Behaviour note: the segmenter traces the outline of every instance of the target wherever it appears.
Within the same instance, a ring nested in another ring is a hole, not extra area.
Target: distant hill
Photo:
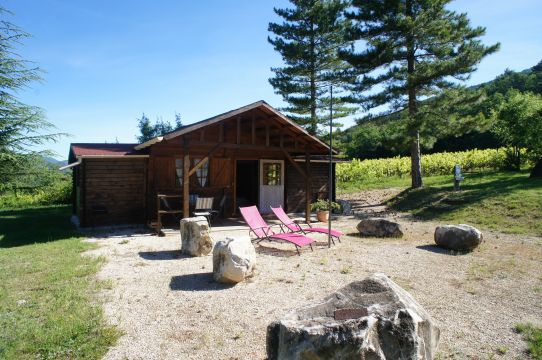
[[[404,110],[380,116],[363,118],[357,121],[357,124],[339,133],[338,143],[342,144],[340,149],[350,157],[368,158],[386,157],[409,154],[405,147],[401,124],[405,114]],[[504,94],[513,88],[523,92],[527,91],[542,94],[542,60],[536,65],[522,71],[517,71],[508,70],[491,81],[472,86],[471,89],[481,89],[487,94],[485,108],[496,105],[490,101],[498,101],[496,94]],[[488,127],[483,126],[472,131],[456,136],[450,136],[439,139],[428,145],[422,143],[422,147],[426,146],[424,152],[460,151],[475,148],[496,148],[502,145],[494,135],[490,132]]]
[[[60,167],[64,166],[68,164],[68,160],[58,160],[54,158],[48,156],[44,156],[43,158],[46,162],[54,165]]]

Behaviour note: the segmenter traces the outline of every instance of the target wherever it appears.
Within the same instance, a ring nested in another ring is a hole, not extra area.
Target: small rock
[[[228,283],[238,283],[253,275],[256,263],[256,252],[249,236],[234,238],[227,238],[217,242],[213,250],[213,277],[217,282]]]
[[[471,226],[463,224],[458,225],[452,225],[438,226],[435,231],[434,238],[436,244],[447,249],[458,251],[471,251],[477,247],[483,240],[483,234],[477,229]]]
[[[392,237],[399,238],[403,236],[403,231],[401,225],[395,222],[386,219],[376,218],[372,218],[368,219],[364,219],[360,221],[357,226],[357,230],[359,231],[361,236],[374,237]]]
[[[18,300],[16,301],[17,305],[21,306],[26,304],[27,302],[26,300],[22,299],[20,300]]]
[[[383,274],[375,274],[363,280],[351,283],[320,301],[290,312],[279,321],[270,324],[267,329],[267,351],[268,359],[372,359],[376,360],[395,359],[429,360],[434,358],[439,340],[440,331],[430,316],[411,295]]]
[[[213,241],[209,234],[209,226],[206,218],[202,216],[198,217],[184,218],[180,221],[181,247],[182,253],[194,256],[203,256],[209,254],[213,248]]]

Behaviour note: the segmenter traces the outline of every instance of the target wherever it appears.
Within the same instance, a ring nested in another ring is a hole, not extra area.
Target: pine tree
[[[160,116],[157,120],[155,124],[152,124],[149,118],[143,113],[140,119],[138,119],[138,127],[140,131],[140,135],[136,137],[138,142],[142,143],[151,139],[155,137],[160,136],[183,127],[181,115],[175,112],[175,116],[174,125],[173,125],[167,121],[164,121]]]
[[[140,135],[136,137],[138,142],[142,143],[151,139],[155,137],[155,132],[153,127],[151,124],[150,120],[145,114],[143,112],[141,118],[137,119],[138,123],[138,127],[140,131]]]
[[[51,153],[46,151],[39,151],[35,148],[49,141],[57,141],[64,133],[46,133],[55,127],[45,119],[42,110],[39,108],[22,103],[18,98],[18,93],[29,87],[32,82],[41,80],[40,70],[31,63],[23,59],[17,54],[16,49],[29,34],[5,19],[11,13],[0,7],[0,16],[4,19],[0,19],[0,183],[6,184],[22,173],[36,158]]]
[[[392,110],[408,109],[407,131],[410,144],[412,188],[423,187],[421,171],[420,132],[429,118],[435,119],[435,111],[440,107],[464,106],[466,102],[475,100],[458,84],[469,77],[483,57],[498,50],[499,44],[484,46],[479,39],[486,32],[484,27],[471,27],[470,22],[465,13],[456,13],[445,8],[452,0],[353,0],[353,10],[345,14],[353,23],[350,33],[349,41],[363,41],[365,48],[359,52],[352,50],[341,52],[341,57],[351,64],[359,77],[352,88],[359,94],[357,98],[367,111],[387,104]],[[440,104],[427,102],[431,108],[421,109],[418,101],[439,95]],[[434,121],[430,126],[439,126]]]
[[[334,117],[339,118],[347,116],[355,112],[355,108],[345,102],[346,96],[344,89],[346,63],[338,58],[338,51],[351,45],[345,38],[348,21],[343,17],[343,13],[349,3],[344,0],[289,0],[294,7],[290,9],[274,9],[275,13],[284,19],[283,23],[270,23],[268,30],[276,36],[267,38],[276,51],[280,53],[285,63],[284,67],[272,68],[275,76],[269,80],[276,93],[281,95],[288,106],[282,109],[287,115],[314,135],[319,132],[319,125],[325,125],[329,120],[329,85],[334,83]]]

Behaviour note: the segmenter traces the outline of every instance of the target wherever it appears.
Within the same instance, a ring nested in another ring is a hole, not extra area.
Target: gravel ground
[[[542,238],[506,235],[484,232],[485,242],[474,252],[462,255],[453,254],[431,246],[435,223],[417,222],[403,214],[387,214],[403,224],[405,231],[404,239],[379,239],[361,238],[355,235],[356,217],[340,217],[333,226],[346,232],[341,243],[328,249],[325,236],[316,237],[319,241],[313,252],[305,248],[298,257],[293,247],[286,244],[267,243],[257,246],[258,262],[256,275],[248,281],[231,287],[212,282],[212,255],[191,259],[180,253],[180,237],[176,231],[161,238],[133,230],[110,232],[87,240],[102,245],[92,255],[104,256],[108,260],[98,275],[99,279],[110,281],[111,286],[103,290],[104,307],[108,319],[124,333],[116,346],[110,349],[105,359],[265,359],[266,326],[289,310],[321,298],[352,281],[359,280],[374,272],[383,272],[412,294],[441,327],[440,358],[467,359],[501,358],[505,359],[526,358],[526,345],[514,330],[515,324],[523,322],[542,323]],[[214,240],[233,235],[247,235],[247,230],[242,226],[212,228]]]

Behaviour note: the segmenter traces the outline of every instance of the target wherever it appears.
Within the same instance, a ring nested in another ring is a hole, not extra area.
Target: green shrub
[[[41,205],[51,205],[68,204],[71,200],[72,186],[70,177],[63,177],[57,179],[49,185],[41,188],[26,190],[11,190],[0,193],[0,208],[18,208]]]
[[[329,205],[329,200],[319,199],[315,202],[311,204],[311,211],[329,211],[330,203]],[[332,201],[331,204],[331,209],[334,210],[339,210],[341,206],[337,203]]]
[[[459,164],[464,172],[475,172],[487,170],[499,170],[507,168],[509,165],[506,149],[502,148],[500,149],[472,150],[460,152],[447,152],[431,154],[422,156],[422,173],[424,176],[445,175],[452,174],[454,165]],[[401,177],[410,175],[410,157],[392,157],[394,158],[362,160],[355,159],[351,162],[338,164],[336,170],[337,182],[347,182],[365,179],[374,179],[388,177]],[[524,155],[522,158],[527,159]]]

